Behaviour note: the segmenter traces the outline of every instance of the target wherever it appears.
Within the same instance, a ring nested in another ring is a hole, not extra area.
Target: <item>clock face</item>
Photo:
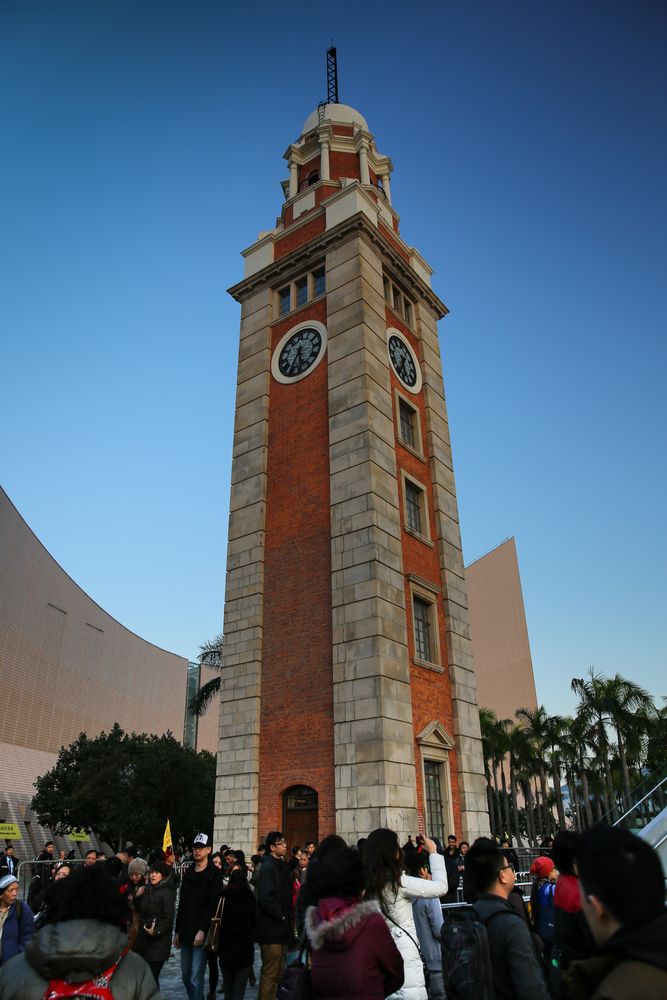
[[[306,377],[322,358],[327,342],[325,326],[315,321],[310,321],[301,324],[287,333],[278,344],[274,352],[271,368],[274,379],[284,383],[291,383]]]
[[[421,379],[417,361],[413,351],[406,341],[395,333],[391,333],[388,338],[388,349],[391,362],[397,376],[406,388],[418,393],[421,383]]]

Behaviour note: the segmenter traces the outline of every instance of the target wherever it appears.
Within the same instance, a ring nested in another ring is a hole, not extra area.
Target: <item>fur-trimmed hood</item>
[[[307,907],[305,919],[305,931],[312,948],[315,952],[323,947],[330,950],[343,951],[349,948],[360,932],[366,919],[372,914],[381,915],[380,907],[376,900],[362,901],[355,899],[336,897],[330,897],[320,900],[318,907]]]

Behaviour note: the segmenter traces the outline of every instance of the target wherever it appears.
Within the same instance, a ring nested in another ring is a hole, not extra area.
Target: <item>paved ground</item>
[[[180,963],[180,952],[172,950],[171,957],[163,967],[160,977],[160,989],[163,1000],[187,1000],[187,996],[181,980]],[[257,1000],[257,987],[248,984],[245,994],[245,1000]],[[254,968],[257,981],[259,980],[260,960],[258,947],[256,948]],[[222,989],[222,980],[220,979],[216,996],[216,1000],[222,1000],[223,996]],[[208,972],[206,972],[205,999],[208,995]]]

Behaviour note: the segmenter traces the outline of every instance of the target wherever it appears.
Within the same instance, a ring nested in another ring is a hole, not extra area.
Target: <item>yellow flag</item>
[[[167,820],[163,839],[163,852],[165,855],[170,847],[173,854],[173,848],[171,832],[169,819]]]

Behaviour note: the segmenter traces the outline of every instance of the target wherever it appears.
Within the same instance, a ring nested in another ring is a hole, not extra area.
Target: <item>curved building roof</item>
[[[355,109],[350,106],[339,104],[331,103],[323,106],[323,117],[325,121],[332,121],[340,124],[357,125],[365,131],[369,131],[366,119]],[[320,110],[318,107],[308,116],[304,123],[302,130],[303,135],[315,128],[320,122]]]

